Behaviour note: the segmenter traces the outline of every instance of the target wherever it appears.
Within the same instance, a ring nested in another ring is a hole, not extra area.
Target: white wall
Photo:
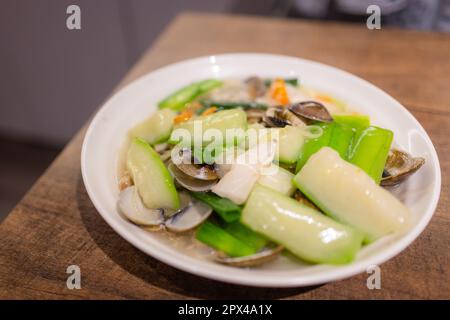
[[[240,4],[233,0],[195,0],[189,1],[175,0],[155,1],[133,0],[2,0],[0,7],[0,134],[59,144],[65,143],[81,126],[106,97],[128,69],[177,13],[183,10],[197,10],[217,12],[228,12],[237,10]],[[82,30],[70,31],[66,28],[66,9],[69,4],[80,5]],[[268,1],[258,1],[254,9],[260,10]]]

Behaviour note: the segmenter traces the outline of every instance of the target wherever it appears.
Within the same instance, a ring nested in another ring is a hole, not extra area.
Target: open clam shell
[[[391,186],[399,184],[407,178],[414,173],[425,163],[425,159],[421,157],[413,157],[406,152],[394,149],[389,152],[388,157],[381,182],[381,186]]]
[[[201,164],[195,163],[194,158],[192,152],[190,148],[175,148],[173,151],[175,152],[178,158],[172,163],[181,171],[186,175],[192,178],[202,180],[217,180],[218,178],[213,166],[208,164]]]
[[[158,226],[164,223],[164,209],[150,209],[145,206],[142,201],[141,197],[139,195],[135,186],[131,186],[126,188],[120,192],[119,197],[118,204],[119,208],[125,217],[137,225],[149,227],[152,226]]]
[[[326,107],[322,103],[315,101],[303,101],[291,105],[288,108],[292,113],[299,117],[304,118],[309,120],[313,120],[323,122],[332,122],[333,119]]]
[[[217,180],[202,180],[193,178],[183,172],[176,166],[170,162],[168,165],[168,169],[169,171],[175,179],[177,183],[188,190],[198,192],[211,190],[212,187],[217,184]]]
[[[299,126],[305,126],[305,122],[298,117],[294,114],[287,108],[283,106],[270,107],[272,108],[267,109],[262,119],[265,124],[270,127],[285,127],[286,125]]]
[[[169,231],[176,232],[185,232],[193,229],[199,225],[207,219],[211,214],[213,210],[210,206],[202,202],[195,200],[191,199],[190,204],[180,210],[165,222],[165,226]]]
[[[152,209],[145,207],[134,185],[123,190],[119,195],[118,205],[124,216],[132,222],[138,225],[152,230],[161,229],[164,225],[167,230],[174,232],[185,232],[193,229],[206,220],[211,214],[213,210],[209,205],[194,199],[186,192],[180,192],[181,210],[176,210]]]
[[[191,204],[192,198],[187,191],[181,191],[179,192],[178,192],[180,203],[180,209],[176,210],[170,209],[165,209],[164,211],[164,215],[165,219],[168,219],[178,213],[185,208]]]

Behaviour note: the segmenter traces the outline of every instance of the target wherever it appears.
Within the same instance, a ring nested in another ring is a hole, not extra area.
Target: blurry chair
[[[302,17],[324,19],[359,21],[367,15],[366,10],[369,5],[377,5],[380,7],[382,16],[382,25],[390,25],[421,30],[433,30],[450,32],[450,0],[294,0],[292,3],[293,10]]]

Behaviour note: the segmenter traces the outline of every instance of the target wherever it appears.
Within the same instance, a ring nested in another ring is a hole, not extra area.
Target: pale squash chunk
[[[152,209],[164,208],[171,209],[178,209],[180,205],[178,194],[175,188],[173,179],[169,172],[157,153],[152,148],[148,143],[141,139],[134,138],[128,150],[126,163],[128,171],[131,173],[134,183],[143,202],[146,207]]]
[[[407,225],[410,215],[408,208],[404,205],[388,191],[376,184],[367,173],[358,167],[343,160],[336,151],[328,147],[324,147],[311,156],[299,173],[294,177],[294,184],[313,202],[328,215],[343,223],[350,225],[362,231],[365,235],[365,240],[369,242],[393,232],[398,231]]]
[[[169,109],[164,109],[155,112],[147,119],[137,125],[131,129],[130,134],[132,138],[140,138],[146,141],[151,144],[155,144],[160,143],[166,141],[169,137],[171,133],[173,125],[173,121],[177,113]]]
[[[272,189],[288,196],[290,196],[295,192],[296,188],[292,181],[294,174],[285,169],[277,166],[273,163],[270,168],[267,169],[268,173],[262,173],[257,182],[262,185]]]
[[[211,143],[216,144],[233,145],[237,143],[245,137],[245,132],[247,129],[247,118],[246,114],[242,109],[238,108],[239,109],[221,110],[210,115],[197,117],[175,125],[169,140],[169,143],[176,144],[183,141],[183,144],[191,144],[201,146],[205,146]],[[220,144],[218,138],[223,139]]]
[[[304,140],[303,129],[299,127],[291,126],[286,126],[286,127],[279,129],[279,149],[276,157],[280,163],[292,164],[296,162],[299,157],[302,148],[304,144]]]
[[[241,222],[254,231],[263,235],[280,244],[300,258],[310,262],[319,263],[344,264],[352,261],[361,246],[362,234],[350,227],[341,224],[322,214],[316,210],[306,206],[287,196],[261,185],[257,184],[252,191],[242,212]]]

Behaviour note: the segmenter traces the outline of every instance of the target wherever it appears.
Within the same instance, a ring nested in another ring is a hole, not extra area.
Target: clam
[[[150,209],[146,207],[143,203],[141,198],[137,191],[136,186],[129,186],[120,192],[119,196],[118,205],[121,211],[129,220],[138,225],[145,226],[158,226],[164,223],[164,209]]]
[[[192,178],[200,180],[217,180],[218,178],[213,166],[208,164],[196,164],[191,149],[187,148],[177,148],[173,150],[178,157],[178,159],[173,159],[176,161],[174,163],[178,169],[186,175]]]
[[[265,124],[270,127],[285,127],[286,125],[299,126],[304,126],[305,122],[298,117],[285,107],[281,106],[272,107],[267,109],[262,119]]]
[[[291,105],[288,108],[292,113],[299,117],[304,118],[310,120],[314,120],[322,122],[332,122],[333,119],[327,109],[324,105],[316,101],[303,101]]]
[[[184,191],[179,191],[181,192],[178,192],[180,203],[180,208],[183,208],[181,209],[176,210],[170,209],[165,209],[164,212],[164,216],[167,220],[168,219],[178,213],[185,208],[191,204],[192,199],[188,192]]]
[[[283,119],[281,119],[276,117],[266,116],[266,114],[263,118],[263,122],[269,127],[286,127],[284,126],[289,125],[289,123]]]
[[[183,172],[174,164],[171,161],[168,165],[168,169],[171,174],[175,179],[177,183],[188,190],[198,192],[211,190],[212,187],[217,184],[217,180],[203,180],[194,178],[188,175]]]
[[[170,218],[165,222],[165,226],[169,231],[176,232],[183,232],[188,231],[196,227],[206,220],[211,214],[213,210],[210,206],[202,202],[195,200],[191,199],[190,203],[185,207],[177,212]]]
[[[179,192],[182,209],[178,210],[151,209],[144,206],[135,186],[131,186],[120,192],[119,196],[118,205],[122,213],[131,221],[136,224],[147,228],[151,227],[151,230],[160,229],[164,224],[167,230],[174,232],[182,232],[190,230],[198,226],[210,216],[212,212],[212,208],[208,205],[199,201],[192,199],[188,193],[184,192]]]
[[[381,186],[391,186],[399,184],[403,181],[408,177],[414,173],[425,163],[425,159],[421,157],[413,157],[407,153],[399,150],[393,149],[389,153],[381,181]]]
[[[255,254],[247,256],[237,257],[230,257],[220,253],[216,256],[215,260],[220,263],[231,266],[240,267],[249,267],[261,265],[265,263],[269,262],[273,260],[284,250],[284,246],[277,246],[275,247],[268,247]]]
[[[247,90],[248,94],[251,99],[255,99],[262,96],[266,93],[267,89],[266,85],[262,79],[256,76],[253,76],[246,79],[245,82],[247,86]]]
[[[236,163],[236,159],[246,151],[240,148],[227,148],[224,153],[218,154],[215,158],[214,169],[216,173],[220,179],[224,177],[232,168],[234,163]],[[265,128],[262,126],[261,124],[261,128]]]

